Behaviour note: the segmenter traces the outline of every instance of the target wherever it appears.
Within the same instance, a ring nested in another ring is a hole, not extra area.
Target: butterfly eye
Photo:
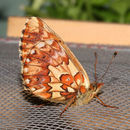
[[[98,87],[98,84],[97,83],[93,83],[92,85],[93,91],[96,91]]]

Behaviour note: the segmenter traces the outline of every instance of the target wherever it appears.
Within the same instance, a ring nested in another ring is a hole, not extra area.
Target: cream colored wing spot
[[[45,46],[45,42],[40,42],[39,45],[38,43],[36,47],[40,49],[41,48]]]
[[[78,70],[72,62],[70,59],[69,62],[68,66],[73,77],[74,76],[75,76],[78,71]]]
[[[28,72],[28,68],[24,68],[24,72],[27,73]]]
[[[53,56],[52,54],[52,58],[57,59],[59,56],[57,52],[55,52]]]
[[[40,73],[44,72],[43,71],[43,68],[38,66],[27,66],[28,68],[25,67],[24,69],[24,73],[27,73],[29,75],[34,75]]]
[[[54,77],[55,77],[59,80],[60,80],[60,76],[63,74],[67,74],[67,72],[62,69],[60,65],[57,67],[51,66],[51,65],[48,67],[51,72],[53,73]]]
[[[20,53],[21,58],[22,56],[22,62],[25,62],[27,58],[26,58],[29,52],[27,51],[30,49],[23,49]]]
[[[30,79],[26,79],[25,82],[27,84],[31,83],[30,82]]]
[[[88,79],[87,81],[87,79],[83,74],[85,82],[83,84],[87,90],[88,88],[89,90],[90,84]]]
[[[35,32],[39,33],[39,25],[38,21],[36,17],[30,17],[32,18],[28,21],[28,25],[29,27],[31,32],[33,32],[35,29]]]
[[[78,87],[77,85],[74,81],[71,85],[72,88],[78,89],[79,85]]]
[[[27,57],[26,62],[28,62],[29,64],[30,60],[29,57],[28,59]]]
[[[51,77],[51,82],[54,83],[59,83],[59,81],[54,75],[52,72],[49,72],[49,76]]]
[[[49,76],[52,77],[54,76],[52,72],[49,72]]]
[[[46,88],[44,87],[40,89],[38,89],[33,93],[39,93],[43,92]]]
[[[33,93],[36,89],[37,88],[32,87],[30,88]]]
[[[44,31],[42,36],[44,37],[48,37],[48,33],[45,31]]]
[[[54,40],[51,39],[49,40],[44,41],[49,45],[51,45],[52,44]]]
[[[65,69],[63,70],[66,70],[69,74],[70,72],[70,71],[68,67],[64,61],[61,66]]]
[[[51,82],[54,83],[58,83],[59,81],[57,78],[52,76],[51,78]]]
[[[60,83],[48,83],[48,85],[52,87],[49,91],[50,92],[59,91],[60,92],[64,92],[65,90],[60,87],[64,84]]]
[[[75,90],[73,88],[69,87],[67,87],[68,92],[75,92]]]
[[[76,81],[79,86],[81,83],[82,83],[80,79],[76,79],[78,80]]]
[[[54,100],[58,100],[56,101],[60,100],[58,101],[62,100],[61,101],[65,99],[63,96],[61,96],[60,92],[52,92],[52,99]]]
[[[61,46],[61,51],[57,53],[61,56],[64,57],[66,57],[66,54],[63,48]]]
[[[37,52],[35,50],[31,50],[31,54],[35,54]]]

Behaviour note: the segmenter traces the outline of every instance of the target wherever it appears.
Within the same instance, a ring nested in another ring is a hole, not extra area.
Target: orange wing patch
[[[71,85],[74,81],[73,76],[69,74],[62,74],[60,77],[60,79],[62,83],[67,85],[70,86],[71,86]]]

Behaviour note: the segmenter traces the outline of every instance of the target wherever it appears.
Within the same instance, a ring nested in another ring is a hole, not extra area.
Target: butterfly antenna
[[[97,53],[96,52],[94,53],[95,57],[95,62],[94,66],[95,70],[95,83],[97,80],[97,74],[96,70],[97,62]]]
[[[106,70],[102,76],[97,80],[99,80],[103,79],[104,75],[105,76],[109,69],[111,64],[112,64],[112,63],[118,52],[115,51],[113,55],[111,60],[110,61]]]

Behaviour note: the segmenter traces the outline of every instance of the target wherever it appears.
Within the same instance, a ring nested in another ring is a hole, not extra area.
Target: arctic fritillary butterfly
[[[27,89],[31,91],[35,96],[39,97],[44,100],[47,100],[51,102],[62,103],[67,104],[65,108],[61,114],[70,106],[73,104],[76,105],[81,105],[86,104],[94,97],[95,97],[103,84],[104,83],[99,83],[95,82],[91,84],[90,84],[88,76],[84,69],[81,65],[77,59],[67,46],[65,45],[63,41],[53,30],[49,28],[45,22],[41,19],[36,17],[32,17],[27,20],[25,28],[22,32],[22,35],[20,43],[20,54],[22,66],[22,70],[21,71],[23,79],[23,83],[26,88]]]

